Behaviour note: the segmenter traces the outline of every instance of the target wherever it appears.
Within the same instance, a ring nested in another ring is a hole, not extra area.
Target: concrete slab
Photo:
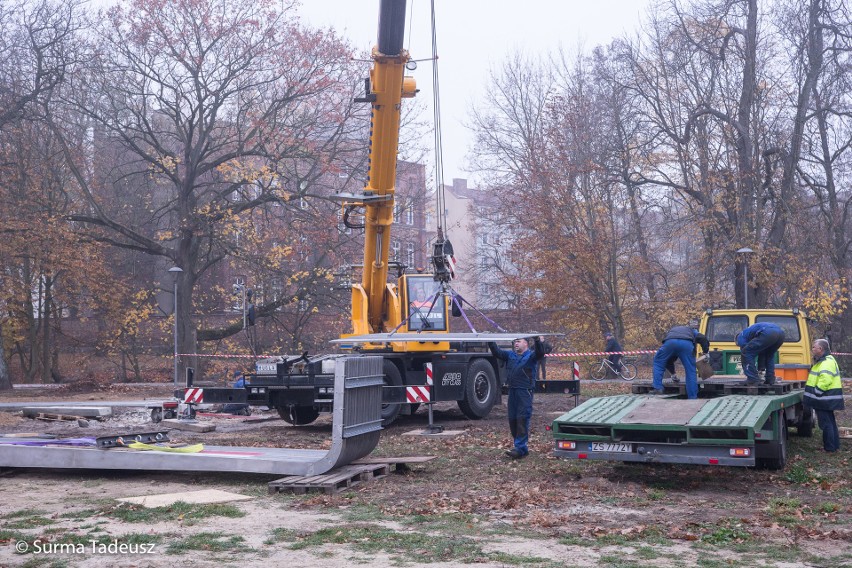
[[[104,406],[87,406],[71,407],[49,406],[28,406],[20,409],[24,416],[32,418],[40,414],[50,414],[81,417],[86,418],[100,418],[112,416],[112,408]]]
[[[212,489],[210,490],[152,495],[116,499],[117,501],[122,502],[141,505],[147,508],[153,508],[167,506],[171,505],[179,501],[194,504],[207,504],[249,500],[253,499],[253,497],[237,494],[219,490]]]
[[[441,432],[437,433],[433,433],[426,429],[419,429],[406,432],[401,435],[406,436],[413,436],[436,437],[455,437],[465,433],[465,431],[461,430],[445,430]]]
[[[193,420],[165,419],[160,423],[163,427],[167,426],[179,430],[189,431],[199,433],[203,433],[213,431],[216,429],[216,425],[209,423],[203,423]]]

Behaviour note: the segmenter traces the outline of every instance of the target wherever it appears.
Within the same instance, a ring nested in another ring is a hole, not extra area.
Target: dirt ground
[[[852,566],[852,440],[844,440],[838,454],[821,453],[818,429],[813,438],[792,437],[789,464],[783,472],[771,472],[748,469],[562,461],[552,456],[552,439],[545,427],[573,405],[570,396],[543,393],[535,398],[530,457],[512,462],[502,454],[510,445],[503,407],[498,407],[483,421],[468,421],[453,403],[436,404],[435,423],[465,432],[454,439],[402,436],[428,424],[425,407],[387,428],[373,456],[437,456],[434,460],[333,495],[267,494],[269,476],[143,472],[4,470],[0,481],[0,566],[173,566],[273,566],[286,563],[303,566],[457,566],[465,563],[486,566]],[[200,434],[171,431],[172,441],[221,445],[321,448],[330,442],[330,417],[323,416],[313,425],[295,428],[277,419],[252,424],[216,417],[216,432]],[[28,432],[49,433],[64,437],[95,436],[152,426],[146,410],[117,408],[115,417],[82,428],[75,422],[46,422],[0,412],[0,434]],[[0,396],[0,402],[24,400],[78,400],[90,405],[102,401],[169,397],[169,387],[79,385],[71,388],[17,391]],[[154,517],[115,502],[115,498],[199,490],[219,489],[254,497],[228,506],[155,509]],[[90,549],[92,541],[151,545],[151,552],[108,553]],[[583,398],[629,391],[625,383],[583,383]],[[840,426],[852,426],[852,410],[838,414]],[[29,550],[22,554],[15,549],[23,542]]]

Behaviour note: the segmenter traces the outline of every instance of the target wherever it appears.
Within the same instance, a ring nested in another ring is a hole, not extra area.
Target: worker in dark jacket
[[[609,332],[605,332],[604,337],[606,341],[605,352],[610,353],[616,352],[617,353],[623,351],[622,347],[616,338]],[[623,355],[619,354],[614,354],[607,357],[616,373],[620,372],[622,367],[621,360]]]
[[[546,365],[547,359],[546,355],[553,351],[553,345],[549,342],[545,340],[544,336],[539,336],[538,340],[539,339],[542,343],[543,349],[544,349],[545,357],[540,360],[538,364],[538,373],[535,380],[547,380],[546,375]]]
[[[698,399],[698,387],[695,354],[695,344],[701,345],[703,353],[707,353],[709,349],[709,341],[705,336],[689,326],[675,326],[669,330],[655,356],[653,363],[653,389],[650,394],[663,394],[663,375],[668,363],[675,358],[680,359],[685,371],[686,390],[688,399]]]
[[[743,370],[746,377],[745,384],[750,386],[762,384],[758,372],[765,370],[765,384],[771,385],[775,383],[775,355],[782,345],[785,339],[784,332],[778,325],[767,322],[758,322],[746,328],[736,336],[736,343],[741,349]]]
[[[845,406],[840,372],[837,362],[831,354],[828,341],[824,339],[816,339],[812,346],[812,354],[815,362],[809,373],[803,400],[806,409],[811,408],[815,410],[819,426],[823,434],[823,449],[827,452],[836,452],[839,448],[839,432],[834,414],[834,410],[843,410]]]
[[[514,447],[505,453],[512,459],[524,458],[529,452],[528,446],[529,428],[532,412],[533,395],[538,362],[544,358],[545,354],[543,343],[535,336],[533,350],[529,350],[529,340],[525,338],[515,340],[513,344],[513,350],[505,350],[498,348],[496,344],[491,341],[488,345],[490,350],[495,357],[505,362],[507,375],[507,384],[509,392],[508,403],[508,419]]]

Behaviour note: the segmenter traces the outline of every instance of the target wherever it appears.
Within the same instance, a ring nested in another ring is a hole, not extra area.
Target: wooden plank
[[[425,463],[437,459],[437,456],[408,456],[404,457],[365,457],[351,462],[351,465],[374,464],[385,464],[408,463]]]

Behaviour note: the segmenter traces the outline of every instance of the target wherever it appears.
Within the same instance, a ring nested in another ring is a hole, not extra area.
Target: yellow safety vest
[[[827,355],[816,362],[810,370],[805,388],[804,401],[806,405],[818,410],[840,410],[844,408],[843,390],[839,368],[833,356]]]

